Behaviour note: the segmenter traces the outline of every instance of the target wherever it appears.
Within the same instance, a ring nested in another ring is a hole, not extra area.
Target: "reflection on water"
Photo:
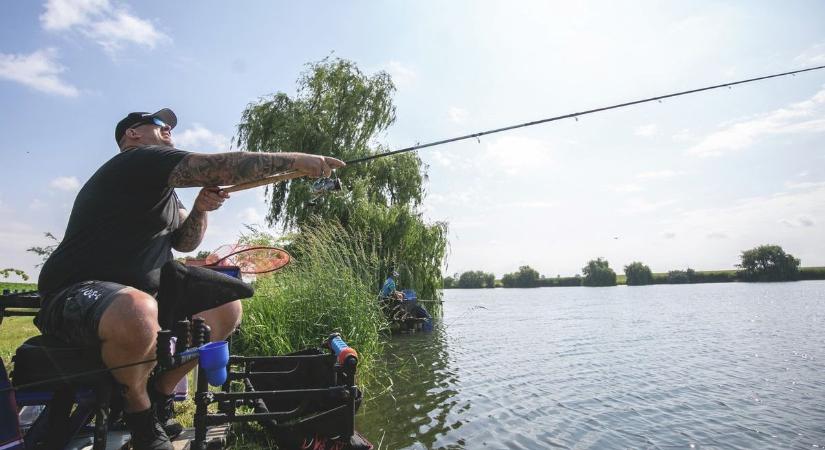
[[[459,383],[455,371],[450,368],[448,348],[443,327],[439,326],[430,334],[397,335],[386,349],[385,360],[393,384],[385,392],[363,404],[357,423],[361,429],[371,429],[369,437],[380,448],[393,449],[413,446],[419,448],[434,448],[436,437],[461,424],[448,424],[449,413],[457,407],[455,397],[455,388]]]
[[[709,447],[746,448],[824,448],[825,440],[825,281],[769,284],[731,284],[597,288],[550,288],[526,290],[452,290],[445,293],[444,320],[433,333],[395,337],[386,357],[393,383],[392,389],[365,403],[357,420],[358,428],[382,449],[415,448],[669,448]]]

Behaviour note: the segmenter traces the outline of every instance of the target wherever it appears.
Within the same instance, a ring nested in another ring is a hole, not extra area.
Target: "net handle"
[[[241,183],[221,189],[225,192],[230,193],[240,191],[288,180],[306,175],[305,173],[297,170],[292,170],[290,171],[282,172],[262,179]]]

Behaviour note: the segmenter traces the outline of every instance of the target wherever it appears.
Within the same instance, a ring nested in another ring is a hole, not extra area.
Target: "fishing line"
[[[698,88],[632,101],[597,108],[548,118],[474,133],[452,138],[441,140],[377,154],[346,161],[347,165],[364,162],[379,158],[418,150],[429,147],[470,139],[520,128],[528,127],[555,121],[587,115],[610,110],[681,96],[743,84],[774,78],[787,76],[805,72],[814,71],[824,69],[825,65],[753,78]]]
[[[488,310],[486,309],[489,309],[485,307],[480,305],[475,305],[467,310],[462,314],[457,317],[449,322],[444,324],[444,327],[448,327],[452,325],[456,322],[463,318],[480,309]]]

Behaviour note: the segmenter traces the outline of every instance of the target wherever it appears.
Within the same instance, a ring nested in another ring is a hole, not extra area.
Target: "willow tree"
[[[380,272],[385,272],[391,265],[401,272],[401,284],[417,288],[421,297],[435,297],[441,285],[441,266],[446,250],[446,225],[442,223],[428,224],[423,221],[420,211],[428,169],[416,154],[408,153],[345,167],[337,172],[345,192],[313,201],[310,189],[312,180],[298,179],[267,187],[268,210],[267,219],[268,225],[279,225],[285,230],[300,230],[320,220],[335,220],[371,240],[381,257]],[[308,65],[297,81],[297,90],[294,97],[280,91],[248,105],[243,112],[236,139],[237,146],[250,152],[306,152],[348,160],[386,151],[375,139],[395,121],[394,85],[389,74],[383,71],[370,76],[365,74],[351,61],[329,58]],[[384,273],[376,273],[376,285],[380,282]]]

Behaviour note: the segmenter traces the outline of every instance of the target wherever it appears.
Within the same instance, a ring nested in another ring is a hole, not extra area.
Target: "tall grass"
[[[302,230],[288,246],[293,258],[291,264],[281,272],[260,278],[256,282],[256,292],[253,298],[244,302],[244,319],[237,350],[246,355],[263,355],[282,354],[317,345],[333,331],[340,332],[347,343],[359,352],[359,372],[362,383],[369,377],[369,368],[383,350],[382,336],[389,327],[377,301],[374,282],[378,269],[377,252],[364,237],[348,231],[336,224],[316,224]]]

